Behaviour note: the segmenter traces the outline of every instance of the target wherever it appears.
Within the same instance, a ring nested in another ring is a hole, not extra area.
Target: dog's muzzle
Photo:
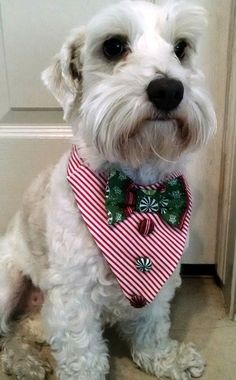
[[[175,109],[181,102],[183,98],[184,92],[184,87],[181,81],[173,79],[165,78],[155,79],[150,82],[146,90],[149,100],[154,104],[158,111],[162,112],[167,113]]]

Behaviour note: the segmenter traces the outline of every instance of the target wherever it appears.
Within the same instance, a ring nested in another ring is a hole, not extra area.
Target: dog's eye
[[[108,39],[103,43],[103,53],[106,58],[110,60],[114,60],[119,58],[125,54],[127,50],[127,43],[124,38],[120,37],[112,37]]]
[[[179,59],[180,61],[184,58],[188,44],[186,41],[187,40],[181,39],[183,40],[179,40],[175,43],[174,47],[174,51],[176,55]]]

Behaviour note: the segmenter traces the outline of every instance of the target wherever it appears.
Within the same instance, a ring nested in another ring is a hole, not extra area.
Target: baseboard
[[[195,278],[197,277],[210,278],[214,279],[215,283],[218,287],[223,288],[223,283],[219,276],[217,272],[216,265],[217,264],[182,264],[181,267],[181,277],[184,278]]]
[[[202,276],[207,277],[215,277],[217,274],[216,269],[216,265],[214,264],[182,264],[181,267],[181,276],[186,277],[198,277]]]

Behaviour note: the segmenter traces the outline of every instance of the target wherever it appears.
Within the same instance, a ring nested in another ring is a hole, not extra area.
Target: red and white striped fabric
[[[184,220],[181,230],[168,225],[155,213],[142,213],[134,212],[127,218],[123,221],[114,225],[108,225],[107,213],[105,207],[105,191],[107,183],[107,177],[103,174],[99,174],[92,171],[86,166],[79,157],[76,147],[74,145],[68,164],[68,174],[67,178],[73,191],[77,205],[84,220],[97,245],[100,249],[105,259],[108,263],[126,297],[128,298],[132,306],[137,307],[141,307],[153,301],[157,294],[176,268],[181,258],[184,249],[190,221],[191,207],[191,196],[189,188],[185,180],[186,189],[189,201]],[[153,227],[150,234],[145,233],[141,233],[140,225],[145,224],[144,220],[151,223]],[[181,173],[173,173],[168,179],[178,177]],[[144,261],[147,266],[145,271],[140,270]],[[144,187],[147,188],[157,188],[160,184]]]

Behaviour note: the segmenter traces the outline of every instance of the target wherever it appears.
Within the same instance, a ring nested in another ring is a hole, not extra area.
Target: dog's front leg
[[[85,289],[78,289],[71,287],[61,286],[48,291],[42,313],[47,335],[56,359],[58,367],[57,373],[60,380],[105,380],[105,375],[109,371],[107,347],[103,339],[99,308],[94,305]]]
[[[179,343],[169,337],[170,321],[170,301],[173,296],[176,283],[176,278],[172,278],[164,287],[159,294],[154,302],[142,309],[138,309],[133,318],[128,320],[122,321],[119,326],[123,335],[128,341],[131,347],[131,351],[134,362],[141,368],[148,373],[154,375],[158,378],[168,378],[174,380],[186,380],[192,377],[200,377],[204,371],[205,363],[201,356],[192,344]]]

